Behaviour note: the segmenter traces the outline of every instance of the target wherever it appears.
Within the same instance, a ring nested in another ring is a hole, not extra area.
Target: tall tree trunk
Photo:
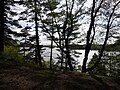
[[[38,57],[37,59],[38,56],[37,51],[37,47],[35,45],[35,63],[38,64]]]
[[[60,71],[63,69],[63,63],[64,57],[64,53],[65,52],[61,51],[61,60]]]
[[[4,50],[4,0],[0,0],[0,56]]]
[[[24,57],[26,57],[26,35],[25,37],[24,48]]]
[[[53,38],[52,38],[51,42],[51,46],[50,59],[50,69],[52,69],[52,63],[53,65],[52,61],[53,49]],[[53,37],[53,32],[52,35]]]
[[[61,55],[60,60],[61,60],[60,63],[60,71],[62,71],[63,67],[64,54],[63,50],[60,50]],[[63,36],[61,37],[59,33],[59,37],[60,41],[59,39],[59,44],[62,49],[64,49],[64,48]]]
[[[101,59],[103,55],[103,53],[105,49],[105,47],[107,43],[107,41],[109,37],[110,28],[113,22],[111,24],[112,18],[112,17],[118,4],[120,3],[120,1],[118,1],[114,6],[110,15],[108,18],[107,27],[106,25],[107,30],[106,33],[105,40],[100,51],[100,53],[98,59],[92,67],[86,69],[86,66],[85,69],[83,66],[82,68],[83,72],[91,71],[92,70],[96,68],[101,60]],[[98,12],[100,8],[102,3],[104,0],[102,0],[100,5],[97,10]],[[94,0],[94,4],[95,4],[95,0]],[[97,15],[97,14],[98,13],[94,14]],[[94,17],[95,17],[95,16],[94,15]],[[93,24],[94,24],[94,23],[93,22]],[[84,66],[85,66],[85,65],[84,64]]]
[[[73,71],[72,61],[71,60],[69,48],[68,41],[68,39],[65,39],[65,43],[66,51],[66,55],[68,66],[69,64],[70,71]]]
[[[39,65],[42,66],[41,58],[40,49],[39,40],[38,27],[38,19],[37,6],[37,0],[34,0],[35,10],[35,25],[36,37],[36,42],[37,46],[36,44],[37,50],[36,49],[37,53],[38,59],[39,61]]]
[[[93,0],[93,4],[91,14],[91,20],[89,28],[87,32],[86,44],[85,51],[85,55],[83,60],[82,71],[82,72],[86,73],[86,66],[88,58],[89,53],[91,49],[92,42],[90,42],[91,38],[90,37],[92,32],[93,26],[94,28],[95,16],[94,14],[95,10],[94,11],[95,7],[95,0]],[[97,13],[95,13],[95,14],[96,14]]]
[[[53,37],[54,33],[54,27],[53,29],[54,22],[52,17],[52,34],[51,43],[51,47],[50,60],[50,69],[52,69],[53,62],[52,58],[53,52],[53,43],[54,35]],[[53,12],[51,10],[52,15],[53,17]]]

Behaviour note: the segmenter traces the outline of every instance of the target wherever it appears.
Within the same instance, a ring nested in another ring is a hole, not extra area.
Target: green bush
[[[0,62],[4,62],[15,63],[24,63],[24,58],[19,54],[18,49],[17,47],[9,46],[5,46],[4,51],[4,52],[0,57]]]

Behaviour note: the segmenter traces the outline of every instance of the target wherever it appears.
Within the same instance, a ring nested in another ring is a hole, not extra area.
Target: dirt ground
[[[77,72],[68,72],[52,71],[43,69],[34,69],[29,67],[21,66],[20,67],[0,69],[0,90],[120,90],[120,81],[118,80],[114,80],[110,79],[103,77],[105,78],[92,77],[88,75],[79,73]]]

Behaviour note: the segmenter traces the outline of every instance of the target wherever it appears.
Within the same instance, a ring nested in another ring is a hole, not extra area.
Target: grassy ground
[[[46,69],[42,69],[28,66],[24,65],[19,65],[13,64],[15,65],[10,65],[6,64],[6,65],[1,64],[0,67],[0,90],[120,90],[120,82],[119,80],[115,80],[105,77],[99,77],[99,78],[95,76],[91,76],[86,74],[82,74],[78,72],[69,72],[51,71]]]
[[[4,51],[5,51],[0,57],[0,90],[120,90],[120,80],[117,80],[106,77],[101,76],[97,77],[99,76],[85,74],[78,72],[68,72],[52,71],[48,69],[40,68],[32,63],[28,62],[27,63],[21,55],[19,55],[18,50],[13,47],[10,46],[6,47]]]

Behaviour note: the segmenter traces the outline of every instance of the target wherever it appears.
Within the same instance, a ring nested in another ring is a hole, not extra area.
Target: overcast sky
[[[15,5],[15,7],[12,7],[13,12],[14,11],[18,11],[16,12],[19,13],[25,10],[27,8],[22,6],[22,5]],[[30,30],[33,31],[34,30],[34,24],[29,22],[25,23],[27,22],[21,20],[21,21],[18,22],[23,26],[23,28],[27,26],[28,25],[29,26],[33,26],[33,28]],[[47,40],[46,36],[43,36],[42,32],[40,35],[41,44],[48,44],[49,43],[50,45],[50,41]],[[80,30],[85,30],[83,32],[83,33],[87,31],[89,26],[90,25],[87,26],[86,24],[84,27],[84,25],[81,27],[80,28]],[[87,0],[86,4],[85,5],[85,6],[89,6],[89,8],[92,3],[92,0]],[[16,29],[12,29],[18,32],[20,32],[21,29],[19,29],[14,27],[12,27]],[[12,18],[15,19],[17,20],[19,17],[20,16],[16,16]],[[35,34],[35,32],[30,32],[31,34]],[[74,40],[74,42],[77,42],[79,40]],[[114,40],[110,42],[112,42],[115,40],[113,39]],[[84,28],[82,29],[81,29],[82,27]],[[83,43],[85,43],[84,41]],[[64,1],[65,0],[63,0],[63,1]],[[40,29],[40,31],[41,31],[41,30]],[[84,38],[85,38],[85,37],[84,36]],[[98,38],[99,38],[99,37],[98,36]],[[103,40],[102,39],[102,41],[103,41]]]

